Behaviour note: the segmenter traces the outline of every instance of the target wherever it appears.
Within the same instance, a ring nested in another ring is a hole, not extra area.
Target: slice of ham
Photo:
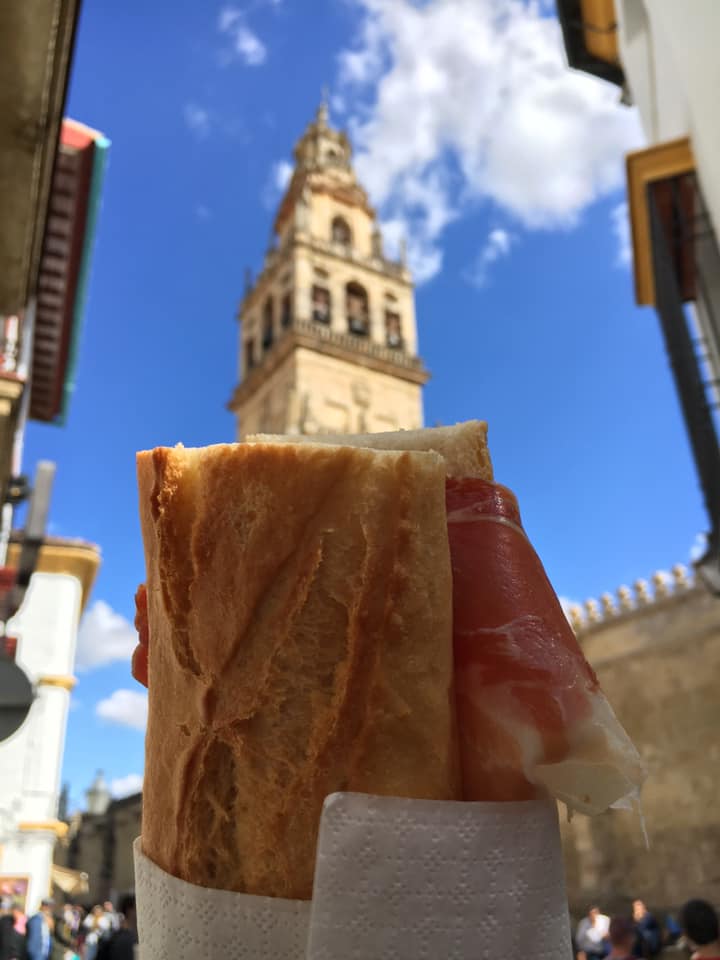
[[[587,813],[597,813],[638,792],[644,773],[640,758],[599,687],[595,673],[586,660],[535,551],[522,528],[517,500],[507,488],[478,479],[447,479],[446,497],[453,583],[455,679],[464,798],[468,800],[525,800],[548,792],[574,809]],[[132,675],[147,687],[149,634],[146,589],[144,583],[137,589],[135,621],[139,642],[132,659]]]
[[[138,644],[133,653],[131,667],[132,676],[144,686],[148,687],[148,655],[149,633],[146,584],[140,584],[135,595],[135,603],[136,611],[134,624],[138,634]]]
[[[448,479],[446,493],[448,528],[453,574],[455,678],[464,798],[468,800],[524,800],[548,791],[575,809],[594,814],[636,791],[644,778],[641,761],[600,689],[596,675],[585,658],[538,557],[523,530],[516,498],[506,487],[474,479]]]

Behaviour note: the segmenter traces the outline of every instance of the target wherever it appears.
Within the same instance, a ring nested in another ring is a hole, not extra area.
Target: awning
[[[624,73],[619,58],[617,30],[617,20],[614,0],[556,0],[557,15],[562,29],[565,49],[569,66],[623,87],[625,82]]]
[[[88,283],[89,269],[109,143],[103,134],[73,120],[64,119],[48,205],[48,211],[38,279],[29,417],[43,422],[62,423],[73,388],[73,375]]]
[[[0,222],[4,226],[0,236],[0,315],[15,315],[27,305],[37,276],[52,172],[54,165],[67,82],[79,0],[21,0],[21,2],[0,3]]]
[[[53,864],[51,867],[51,876],[52,884],[68,895],[83,895],[89,893],[88,874],[65,867]]]

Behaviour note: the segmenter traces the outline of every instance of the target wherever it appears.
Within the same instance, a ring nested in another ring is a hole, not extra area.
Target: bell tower
[[[368,432],[422,427],[422,388],[429,375],[418,355],[412,278],[403,258],[397,263],[384,255],[382,238],[375,214],[353,170],[351,148],[346,135],[329,127],[327,106],[324,102],[296,145],[294,171],[275,218],[271,242],[258,278],[247,277],[245,293],[239,308],[240,334],[239,382],[227,406],[236,414],[238,439],[255,432],[298,434]]]

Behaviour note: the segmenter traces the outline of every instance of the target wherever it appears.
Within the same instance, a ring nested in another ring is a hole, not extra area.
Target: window
[[[403,344],[403,339],[401,329],[400,314],[392,311],[386,310],[385,315],[386,342],[388,347],[402,350]]]
[[[274,337],[273,320],[273,301],[271,297],[266,300],[263,312],[263,326],[262,345],[264,350],[268,349],[272,346]]]
[[[246,373],[253,369],[255,365],[255,343],[253,339],[250,339],[245,342],[245,367]]]
[[[284,296],[282,301],[281,322],[283,328],[291,327],[292,323],[292,295],[289,293]]]
[[[331,321],[331,301],[329,289],[314,284],[312,290],[312,318],[315,322],[329,325]]]
[[[347,247],[351,246],[352,240],[352,236],[350,228],[347,222],[344,218],[337,216],[332,220],[331,235],[333,242]]]
[[[348,328],[350,333],[360,336],[369,336],[369,317],[368,298],[366,290],[359,284],[352,282],[346,285],[346,309]]]

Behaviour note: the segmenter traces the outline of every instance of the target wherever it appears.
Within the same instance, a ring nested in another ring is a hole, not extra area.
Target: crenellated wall
[[[568,609],[568,616],[575,631],[578,636],[602,624],[606,624],[618,618],[644,611],[648,606],[684,592],[693,587],[692,575],[684,565],[677,564],[669,571],[657,571],[652,575],[650,583],[644,579],[635,580],[632,589],[626,585],[619,586],[614,596],[607,592],[602,594],[599,599],[587,599],[583,605],[573,604]]]
[[[658,908],[677,906],[691,896],[701,896],[720,903],[720,692],[720,600],[691,578],[683,566],[675,566],[670,574],[658,572],[648,582],[637,580],[633,590],[621,586],[615,598],[606,594],[568,612],[578,638],[619,718],[638,747],[649,769],[641,800],[650,848],[646,849],[638,813],[616,810],[594,818],[577,817],[562,826],[571,907],[584,913],[589,902],[597,900],[608,909],[638,895]]]

